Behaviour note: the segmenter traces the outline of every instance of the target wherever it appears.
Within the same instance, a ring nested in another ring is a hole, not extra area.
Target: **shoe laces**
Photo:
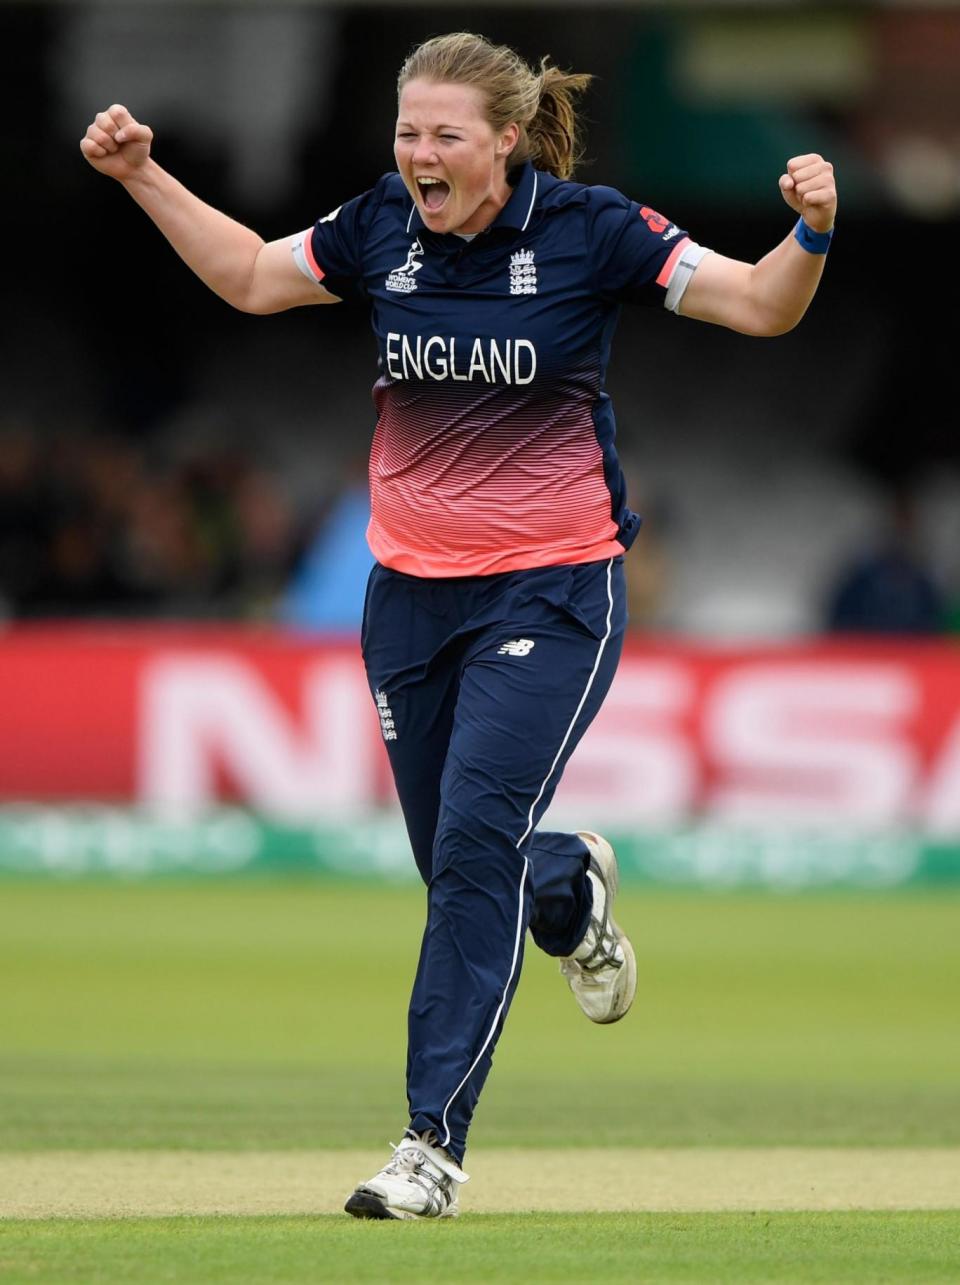
[[[413,1147],[402,1147],[390,1142],[394,1154],[382,1171],[386,1174],[398,1175],[403,1172],[415,1172],[425,1159],[424,1153]]]
[[[440,1170],[436,1169],[424,1151],[416,1145],[419,1140],[416,1135],[410,1135],[400,1144],[389,1144],[393,1150],[393,1155],[381,1172],[386,1175],[399,1176],[405,1174],[423,1183],[425,1179],[433,1184],[434,1188],[441,1188],[445,1190],[452,1185],[452,1179]]]
[[[591,953],[586,959],[577,961],[580,967],[581,971],[589,975],[610,967],[619,969],[624,963],[623,954],[617,938],[610,929],[607,921],[602,926],[602,930],[598,933],[596,945]]]
[[[577,978],[584,984],[604,985],[606,980],[601,974],[612,968],[618,970],[623,966],[624,958],[617,938],[610,927],[608,918],[605,912],[603,919],[592,919],[589,930],[595,937],[594,945],[589,955],[582,959],[566,958],[561,961],[561,972],[568,978]]]

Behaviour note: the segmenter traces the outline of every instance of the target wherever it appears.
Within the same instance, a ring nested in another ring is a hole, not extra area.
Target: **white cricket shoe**
[[[432,1133],[424,1135],[408,1134],[397,1147],[392,1144],[394,1155],[385,1167],[373,1178],[357,1187],[345,1204],[345,1211],[357,1218],[378,1219],[409,1219],[456,1216],[459,1212],[458,1189],[469,1178],[443,1149],[436,1146]]]
[[[590,862],[587,876],[593,884],[593,911],[585,936],[574,953],[560,962],[560,971],[565,977],[582,1011],[595,1023],[613,1023],[624,1017],[634,1000],[637,982],[635,954],[629,940],[613,919],[612,906],[618,887],[618,866],[612,847],[604,838],[592,832],[578,832],[589,850]]]

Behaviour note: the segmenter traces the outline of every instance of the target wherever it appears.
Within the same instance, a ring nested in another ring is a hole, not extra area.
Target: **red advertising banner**
[[[960,647],[945,643],[829,642],[733,649],[637,639],[629,643],[611,694],[567,769],[553,811],[601,816],[610,824],[660,826],[699,816],[738,824],[785,820],[873,831],[905,826],[935,835],[960,836]],[[265,815],[307,821],[366,812],[393,799],[378,721],[355,643],[311,640],[265,631],[150,626],[17,626],[0,637],[0,802],[116,800],[194,816],[222,799],[239,800]]]

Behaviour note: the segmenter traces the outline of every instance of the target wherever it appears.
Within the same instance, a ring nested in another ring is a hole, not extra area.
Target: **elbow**
[[[284,310],[283,306],[278,306],[276,300],[268,297],[249,288],[244,293],[226,297],[226,301],[236,310],[248,315],[265,316]]]
[[[795,329],[806,314],[810,300],[785,299],[780,305],[754,306],[752,319],[756,328],[751,332],[763,337],[776,337],[784,335]]]
[[[788,313],[765,310],[753,316],[749,333],[754,336],[767,338],[778,337],[786,334],[796,328],[803,316],[802,312],[798,314],[794,312]]]
[[[746,312],[749,322],[749,333],[756,336],[769,338],[782,336],[795,329],[804,316],[809,305],[809,299],[797,297],[793,293],[775,292],[771,298],[756,294],[750,299]]]
[[[237,310],[249,315],[263,316],[279,310],[276,305],[276,297],[272,296],[263,275],[257,273],[257,261],[256,256],[249,266],[249,270],[232,282],[230,291],[222,296]]]
[[[245,299],[238,301],[231,301],[234,308],[239,311],[247,315],[260,316],[270,315],[278,309],[269,306],[266,302],[255,299]]]
[[[780,320],[768,322],[764,328],[755,332],[760,337],[778,337],[786,334],[796,328],[800,318],[786,320]]]
[[[261,314],[266,310],[249,287],[239,288],[235,285],[211,282],[206,282],[215,295],[234,310],[247,314]]]
[[[794,329],[802,318],[802,312],[777,308],[753,300],[745,301],[722,317],[712,318],[728,328],[748,337],[769,338],[783,335]]]

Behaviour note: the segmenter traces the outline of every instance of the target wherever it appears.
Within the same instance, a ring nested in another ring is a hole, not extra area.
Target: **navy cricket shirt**
[[[614,447],[615,423],[604,381],[613,332],[622,302],[663,304],[674,311],[704,249],[654,211],[609,188],[556,179],[527,163],[513,174],[514,192],[494,222],[471,240],[427,230],[399,174],[390,174],[294,239],[293,253],[300,270],[335,295],[368,299],[379,350],[380,376],[373,389],[378,418],[369,462],[372,515],[367,539],[381,565],[424,577],[477,575],[606,558],[624,552],[636,535],[640,519],[626,507],[625,486]]]

